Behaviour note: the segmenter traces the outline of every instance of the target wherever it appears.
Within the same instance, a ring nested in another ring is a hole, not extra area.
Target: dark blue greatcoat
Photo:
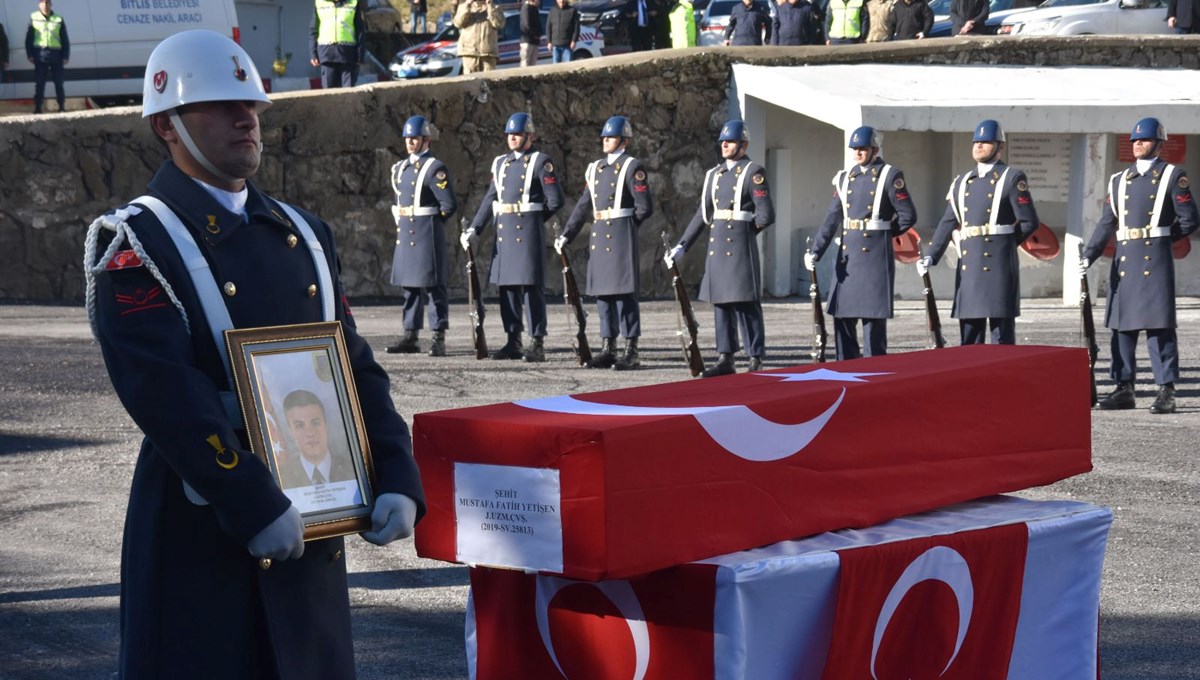
[[[881,158],[876,158],[865,169],[855,164],[848,171],[847,196],[849,215],[844,215],[844,205],[838,194],[843,180],[843,172],[834,177],[834,196],[822,225],[811,248],[820,258],[840,231],[842,241],[836,262],[834,280],[829,293],[828,312],[836,318],[893,318],[894,266],[892,238],[910,229],[917,221],[917,214],[902,172],[896,168],[891,168],[886,179],[881,176],[886,164]],[[844,217],[854,220],[880,220],[891,224],[888,230],[846,229]],[[885,192],[880,201],[878,216],[873,213],[877,191]]]
[[[701,204],[680,241],[686,250],[699,241],[706,241],[706,264],[699,299],[716,304],[756,301],[761,297],[761,268],[756,235],[774,222],[774,211],[763,166],[743,157],[730,170],[724,161],[706,175],[701,197]],[[745,214],[731,218],[718,216],[714,210],[734,210]],[[744,173],[747,177],[742,183],[740,194],[736,191],[739,179]]]
[[[448,285],[448,266],[447,243],[444,225],[457,210],[453,181],[443,162],[424,154],[415,164],[406,159],[392,167],[393,189],[398,207],[407,208],[414,206],[439,209],[438,215],[400,215],[396,217],[396,239],[390,283],[396,286],[423,288]],[[417,188],[417,181],[423,170],[425,170],[422,187]]]
[[[595,162],[594,181],[589,186],[585,181],[585,188],[567,222],[563,235],[570,243],[586,223],[592,221],[586,289],[587,294],[597,296],[636,294],[639,289],[639,263],[638,228],[654,211],[646,174],[637,160],[623,153],[611,165],[605,157]],[[632,216],[595,220],[595,211],[613,210],[619,196],[621,209],[633,209]],[[623,186],[616,186],[623,169],[625,173]]]
[[[145,209],[128,222],[188,313],[191,331],[145,264],[102,272],[96,278],[96,325],[100,346],[117,395],[145,436],[134,472],[122,548],[120,676],[127,679],[304,679],[353,678],[354,669],[343,538],[310,541],[301,560],[277,562],[267,571],[247,552],[246,543],[280,515],[289,504],[266,465],[248,449],[245,432],[231,424],[217,391],[231,389],[191,279],[175,247],[153,213]],[[148,190],[175,210],[208,261],[236,329],[322,321],[321,294],[309,294],[318,274],[300,233],[276,203],[250,184],[246,207],[250,221],[227,211],[203,189],[168,161],[153,178]],[[337,275],[337,261],[330,226],[302,212],[323,246],[334,278],[337,319],[342,322],[377,478],[376,493],[397,492],[413,497],[423,515],[424,500],[408,428],[393,406],[386,374],[356,330]],[[195,505],[184,494],[183,479],[210,505]],[[218,461],[230,462],[229,452],[237,453],[237,464],[226,470]],[[226,451],[219,456],[211,437]]]
[[[492,167],[498,169],[498,175],[493,175],[488,191],[478,209],[470,228],[480,235],[495,220],[497,231],[493,249],[489,279],[491,283],[500,286],[529,285],[544,286],[544,225],[563,205],[564,199],[554,162],[544,153],[539,153],[535,167],[530,167],[533,151],[522,153],[519,158],[512,152],[496,158]],[[542,204],[542,210],[534,212],[494,214],[493,202],[498,200],[507,205],[521,203],[527,173],[535,173],[530,184],[529,202]],[[497,193],[497,182],[502,190]]]
[[[1114,210],[1123,194],[1126,228],[1165,227],[1170,232],[1164,236],[1145,235],[1141,238],[1118,238],[1111,268],[1105,322],[1107,328],[1120,331],[1176,328],[1175,275],[1170,243],[1185,238],[1196,230],[1200,220],[1186,173],[1182,168],[1175,168],[1169,180],[1164,181],[1168,163],[1158,159],[1145,174],[1139,174],[1135,165],[1109,179],[1109,201],[1105,202],[1102,217],[1082,255],[1093,262],[1100,257],[1108,240],[1117,236],[1119,222]],[[1155,202],[1164,191],[1162,207],[1157,224],[1151,224]]]
[[[974,168],[951,183],[948,199],[950,203],[933,236],[928,254],[936,265],[951,241],[954,232],[964,226],[988,226],[992,212],[995,192],[1001,192],[996,223],[998,227],[1014,225],[1013,233],[963,238],[960,243],[961,254],[956,275],[956,285],[952,318],[964,319],[1016,317],[1020,315],[1018,245],[1038,228],[1039,222],[1024,172],[998,161],[984,177],[978,177],[978,169]],[[959,199],[959,187],[965,181],[965,225],[960,223],[954,208]]]

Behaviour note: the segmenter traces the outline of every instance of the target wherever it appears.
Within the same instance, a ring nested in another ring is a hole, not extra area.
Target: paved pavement
[[[0,679],[87,679],[115,677],[120,539],[128,489],[140,435],[114,396],[81,308],[0,304],[0,494]],[[1152,416],[1144,410],[1093,414],[1095,472],[1022,494],[1035,499],[1076,499],[1111,507],[1116,515],[1104,571],[1100,650],[1105,680],[1200,679],[1200,534],[1194,514],[1200,499],[1200,299],[1180,300],[1181,408],[1175,416]],[[466,568],[416,558],[411,543],[379,549],[353,537],[347,549],[359,674],[365,680],[392,678],[466,678],[463,638]],[[676,319],[670,302],[644,304],[643,370],[624,373],[582,370],[573,365],[561,306],[552,307],[548,363],[474,361],[464,305],[454,305],[448,358],[379,355],[393,378],[393,396],[404,414],[556,394],[593,391],[688,378],[674,336]],[[793,298],[765,304],[769,368],[807,363],[810,328],[808,306]],[[1026,300],[1017,330],[1021,344],[1080,345],[1078,313],[1054,300]],[[901,302],[890,330],[892,352],[916,351],[924,346],[923,314],[917,303]],[[358,326],[375,348],[382,348],[398,329],[399,309],[391,306],[357,306]],[[708,306],[698,305],[704,346],[711,347],[711,316]],[[1145,373],[1140,385],[1139,406],[1150,405],[1152,382]],[[500,340],[498,313],[488,318],[489,338]],[[1107,341],[1102,337],[1101,377],[1107,369]]]

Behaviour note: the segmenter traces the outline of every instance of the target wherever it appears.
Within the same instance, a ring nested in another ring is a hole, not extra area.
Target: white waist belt
[[[891,221],[873,219],[871,220],[849,219],[845,220],[844,229],[849,230],[889,231],[891,228]]]
[[[605,220],[610,220],[631,217],[634,215],[634,210],[630,208],[624,208],[620,209],[612,209],[598,210],[594,212],[594,218],[596,221]]]
[[[1168,237],[1172,234],[1170,227],[1148,227],[1142,228],[1117,229],[1116,234],[1116,240],[1134,240],[1146,238]]]
[[[493,203],[493,215],[531,213],[544,211],[544,204],[540,203],[503,203],[498,201]]]
[[[440,209],[436,207],[400,206],[393,205],[392,212],[395,219],[402,217],[432,216],[440,214]]]
[[[754,212],[738,211],[730,209],[719,209],[714,211],[713,220],[748,221],[753,221],[755,217]]]
[[[962,239],[975,237],[997,235],[1009,235],[1015,233],[1015,225],[999,225],[993,226],[984,225],[980,226],[964,226],[960,228],[960,236]]]

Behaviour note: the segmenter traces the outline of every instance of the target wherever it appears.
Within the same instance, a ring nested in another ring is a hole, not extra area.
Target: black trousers
[[[1179,378],[1177,336],[1176,329],[1146,329],[1147,348],[1156,385],[1176,382]],[[1117,382],[1134,382],[1136,378],[1136,347],[1140,331],[1121,331],[1113,330],[1111,343],[1112,355],[1111,378]]]
[[[626,338],[636,338],[640,336],[640,310],[638,298],[635,294],[598,296],[596,301],[598,314],[600,318],[600,333],[602,338],[609,338],[616,337],[619,328],[622,336]]]
[[[430,328],[436,331],[446,330],[448,326],[448,294],[445,286],[436,286],[427,288],[415,287],[402,287],[403,310],[403,326],[405,330],[419,330],[423,328],[423,315],[425,311],[427,299],[429,303],[428,316]]]
[[[735,354],[738,348],[737,332],[740,328],[747,356],[762,358],[765,354],[765,332],[761,305],[759,301],[747,301],[745,302],[714,304],[714,323],[718,353]]]
[[[359,68],[357,64],[333,63],[321,63],[322,75],[322,87],[326,89],[341,87],[354,87],[357,82]]]
[[[545,299],[541,286],[527,285],[499,286],[502,325],[506,333],[520,333],[523,329],[521,318],[523,306],[527,308],[529,324],[529,335],[540,338],[545,336],[547,324]]]
[[[65,103],[64,82],[64,65],[60,62],[49,62],[35,61],[34,67],[35,83],[35,92],[34,97],[35,113],[41,113],[43,109],[46,82],[48,75],[53,81],[55,86],[57,103],[60,111],[64,110]]]
[[[998,318],[982,318],[960,319],[961,345],[976,344],[986,344],[987,328],[990,322],[992,340],[992,344],[1002,344],[1015,345],[1015,317],[1002,317]]]
[[[859,320],[855,318],[835,318],[834,322],[837,360],[843,360],[859,358],[863,356],[881,356],[887,354],[887,341],[886,337],[887,319],[862,319],[865,352],[861,351],[857,336],[857,324]]]

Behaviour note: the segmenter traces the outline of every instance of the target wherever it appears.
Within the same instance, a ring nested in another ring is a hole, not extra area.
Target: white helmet
[[[215,32],[204,30],[190,30],[171,35],[162,41],[150,55],[145,72],[143,91],[143,118],[190,103],[213,101],[256,101],[259,112],[271,104],[254,63],[244,49],[230,38]]]

